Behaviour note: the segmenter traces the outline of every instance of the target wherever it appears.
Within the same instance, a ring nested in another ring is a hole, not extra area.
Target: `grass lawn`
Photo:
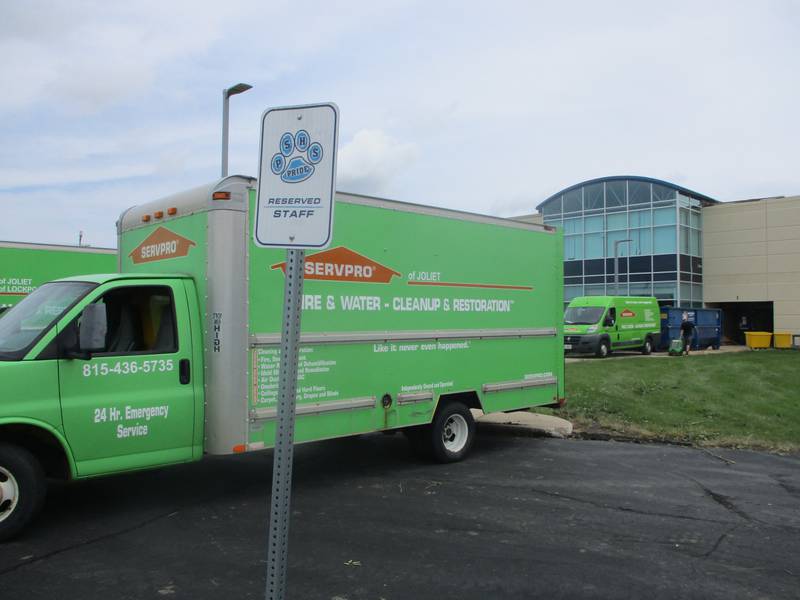
[[[578,431],[598,430],[646,439],[688,442],[698,445],[740,447],[786,452],[800,452],[800,351],[766,351],[701,356],[591,360],[566,365],[566,406],[560,410],[540,409],[571,420]]]

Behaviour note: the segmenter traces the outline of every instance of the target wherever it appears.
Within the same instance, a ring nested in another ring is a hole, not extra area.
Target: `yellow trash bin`
[[[772,332],[754,332],[745,332],[747,346],[753,349],[762,349],[769,348],[771,344]]]
[[[774,348],[788,349],[792,349],[792,334],[784,332],[774,332]]]

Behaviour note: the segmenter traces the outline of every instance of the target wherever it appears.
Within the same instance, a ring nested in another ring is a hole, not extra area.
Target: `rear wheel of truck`
[[[14,537],[32,520],[42,506],[46,490],[46,482],[43,469],[38,460],[24,448],[7,444],[0,444],[0,542]]]
[[[429,438],[431,442],[432,455],[435,460],[442,463],[447,463],[459,461],[467,455],[474,441],[475,433],[475,423],[469,408],[460,402],[449,402],[437,412],[431,427]]]
[[[643,355],[647,355],[651,354],[653,349],[653,345],[652,338],[648,336],[645,340],[644,344],[642,348],[642,353]]]
[[[606,358],[610,353],[610,345],[608,339],[601,339],[598,343],[597,349],[596,350],[595,355],[600,358]]]

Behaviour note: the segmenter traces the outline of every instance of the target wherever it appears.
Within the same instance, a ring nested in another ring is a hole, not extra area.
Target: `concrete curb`
[[[484,414],[480,411],[472,410],[477,425],[520,430],[528,434],[539,435],[557,438],[566,438],[571,436],[573,431],[572,423],[559,417],[523,411],[507,413],[498,413]]]

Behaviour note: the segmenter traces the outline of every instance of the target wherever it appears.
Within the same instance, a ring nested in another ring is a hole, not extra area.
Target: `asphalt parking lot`
[[[489,598],[797,598],[800,588],[800,459],[742,451],[705,451],[683,447],[511,436],[498,427],[483,427],[468,461],[448,466],[425,464],[411,457],[401,436],[373,435],[297,447],[289,577],[289,598],[360,599]],[[53,488],[43,514],[21,539],[0,546],[0,587],[2,598],[94,599],[125,598],[264,598],[265,519],[272,455],[267,452]]]

